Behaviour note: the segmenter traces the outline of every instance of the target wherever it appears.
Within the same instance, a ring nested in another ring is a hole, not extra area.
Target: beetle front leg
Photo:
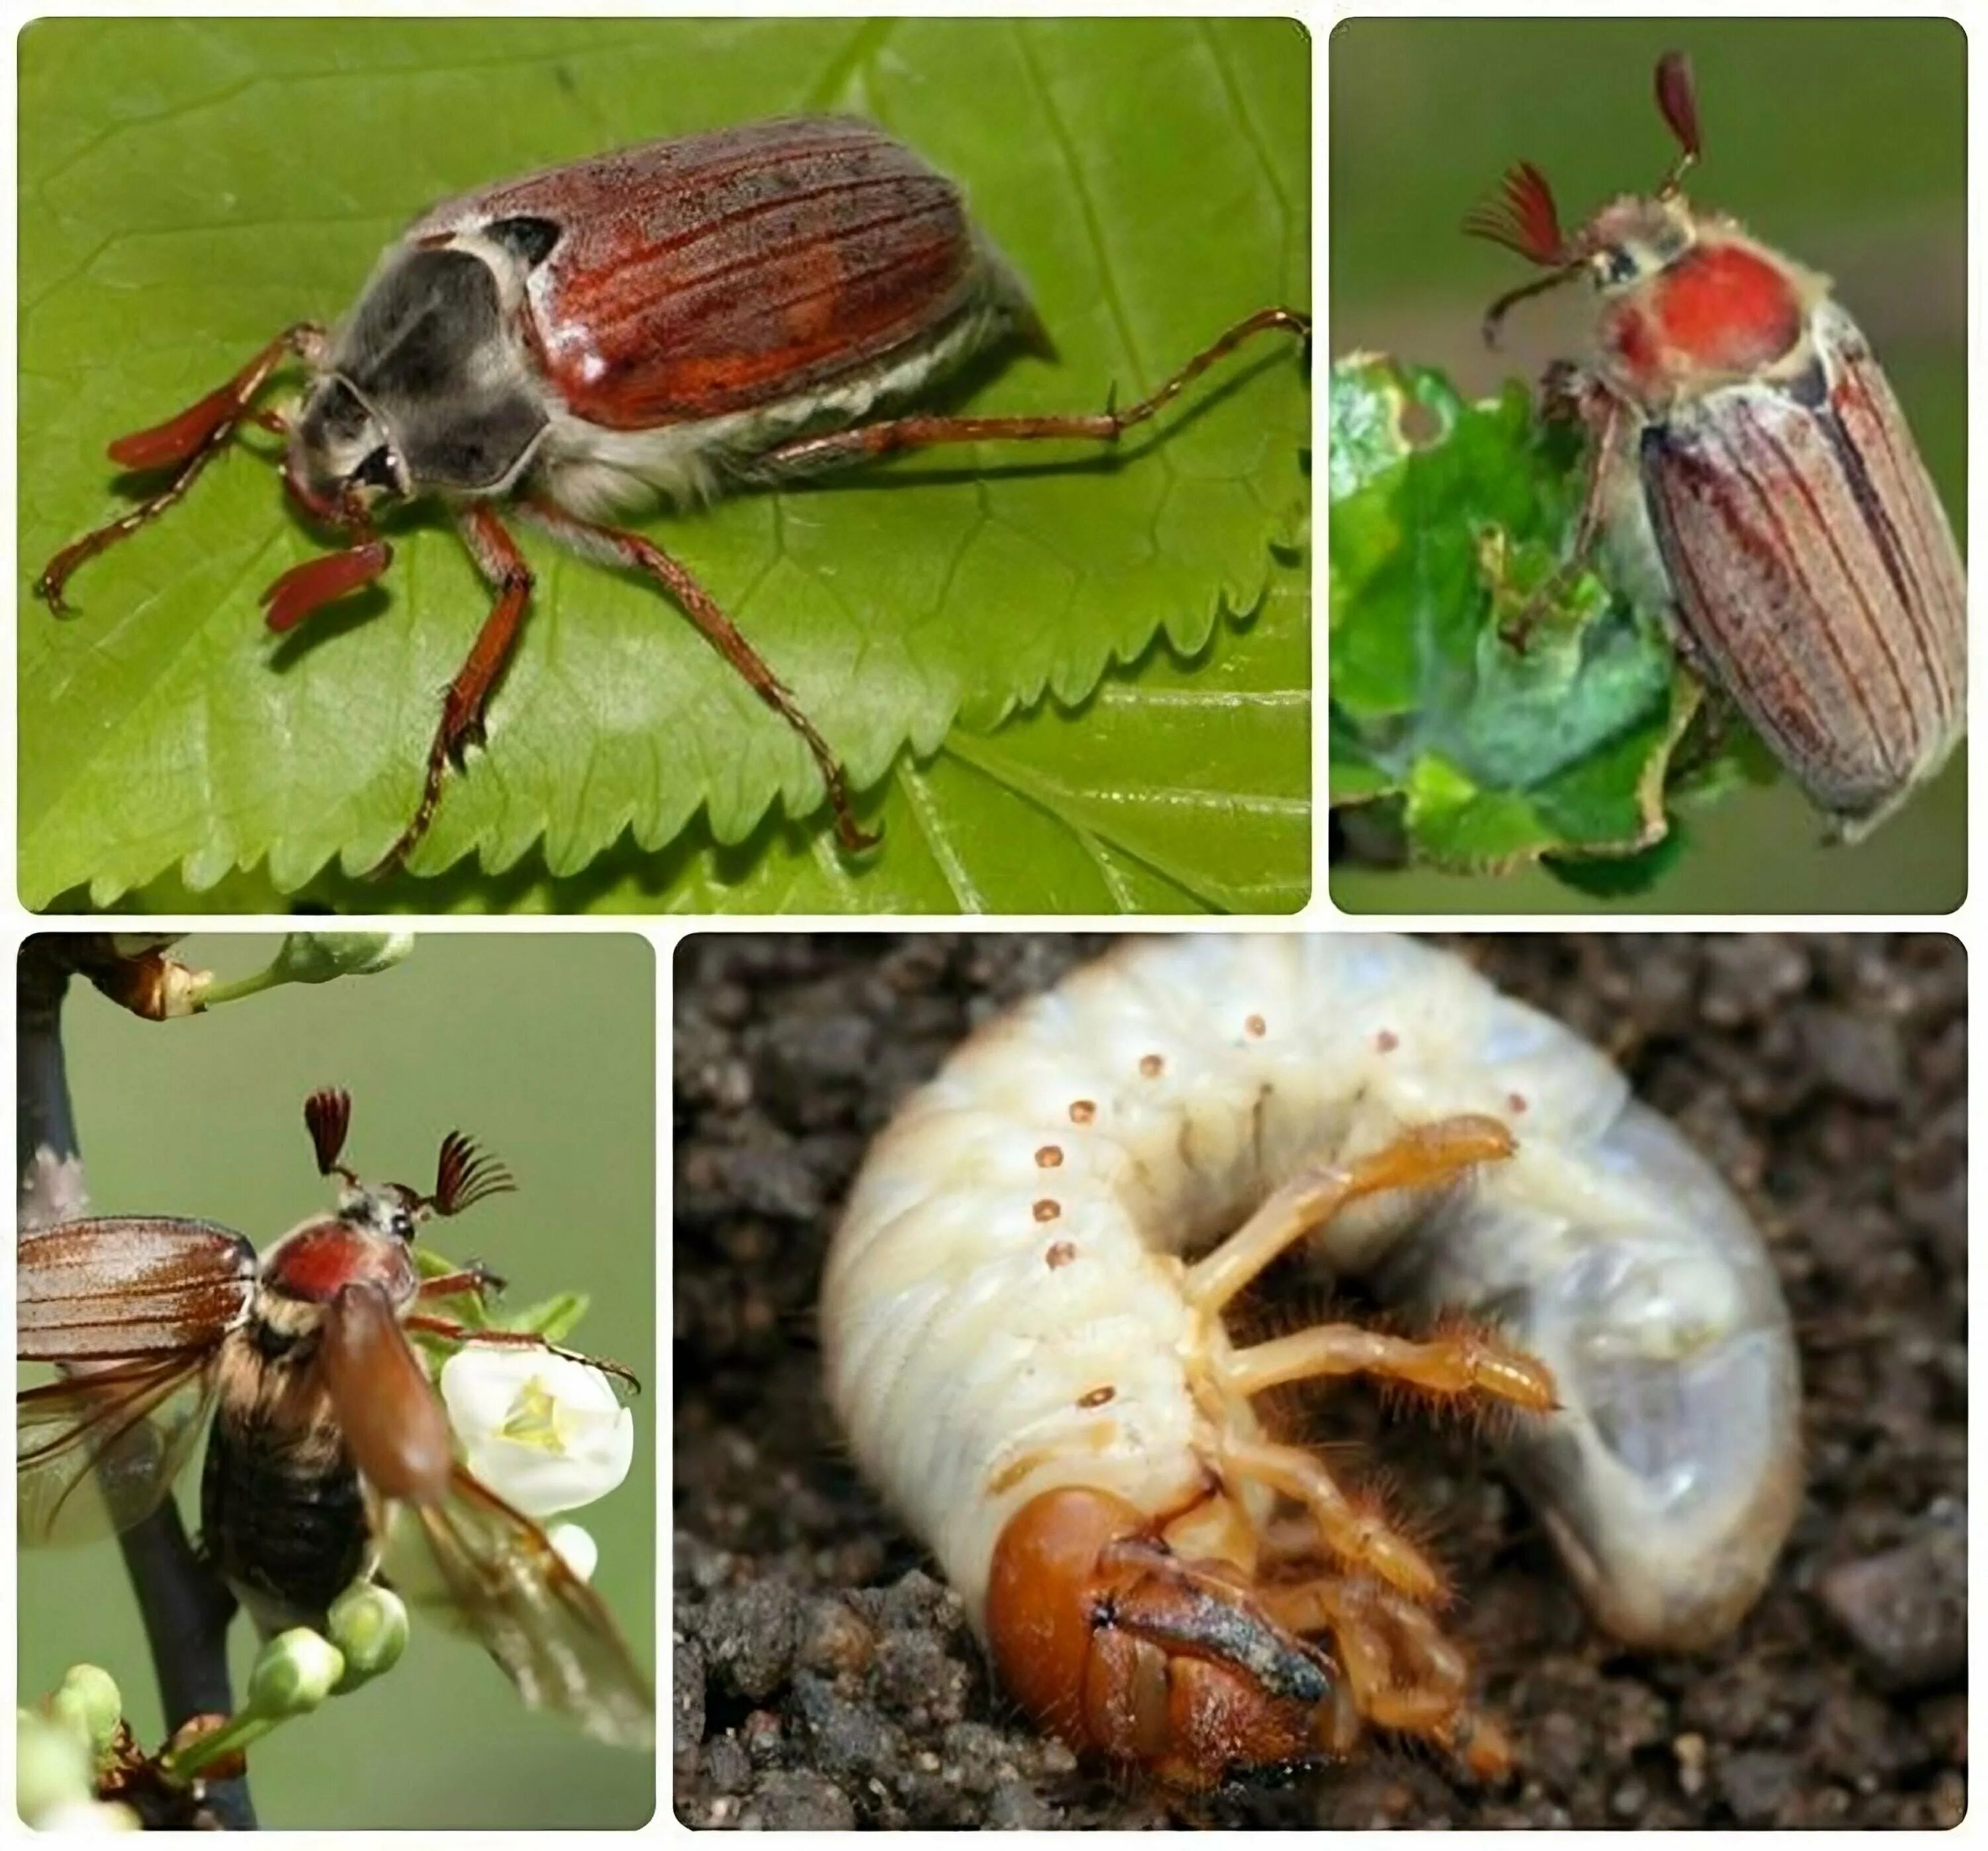
[[[458,1344],[481,1344],[495,1347],[534,1349],[587,1366],[623,1380],[639,1391],[640,1381],[627,1368],[615,1362],[562,1348],[535,1332],[476,1328],[425,1314],[415,1314],[403,1319],[405,1328]]]
[[[1624,403],[1591,373],[1560,363],[1550,369],[1542,384],[1542,415],[1550,419],[1577,421],[1587,428],[1591,445],[1587,477],[1574,536],[1567,556],[1529,597],[1518,613],[1500,624],[1499,638],[1516,652],[1523,654],[1544,611],[1583,568],[1600,535],[1604,519],[1611,477],[1625,419]]]
[[[425,1300],[472,1294],[481,1301],[501,1292],[507,1281],[482,1264],[472,1263],[470,1266],[448,1274],[433,1276],[423,1281],[418,1289],[417,1298]]]
[[[265,425],[272,415],[254,413],[249,403],[276,368],[292,357],[316,364],[329,337],[321,324],[303,322],[285,330],[225,385],[159,425],[118,438],[109,446],[110,459],[130,471],[147,472],[176,466],[176,472],[166,487],[117,519],[77,539],[58,552],[36,580],[36,591],[58,615],[68,611],[63,594],[67,580],[82,563],[176,506],[245,418]]]
[[[1100,414],[981,417],[911,415],[802,438],[780,445],[757,460],[754,472],[776,475],[882,457],[904,450],[950,443],[1064,439],[1114,443],[1128,430],[1150,420],[1208,369],[1258,333],[1280,330],[1292,333],[1308,345],[1310,333],[1310,317],[1283,307],[1262,309],[1236,324],[1187,362],[1151,394],[1125,411],[1109,409]]]
[[[486,506],[478,503],[460,516],[458,528],[481,574],[497,594],[496,600],[462,667],[445,693],[441,716],[429,750],[421,800],[411,820],[367,878],[377,878],[398,868],[426,833],[438,806],[446,772],[451,763],[461,770],[468,746],[484,743],[485,714],[491,694],[513,649],[535,580],[528,564],[507,530]]]
[[[641,535],[584,521],[543,500],[529,499],[519,503],[521,513],[553,538],[586,557],[641,571],[654,579],[756,694],[800,735],[818,765],[842,845],[853,853],[874,847],[879,838],[858,824],[849,799],[846,774],[840,760],[772,668],[743,637],[712,596],[683,565]]]

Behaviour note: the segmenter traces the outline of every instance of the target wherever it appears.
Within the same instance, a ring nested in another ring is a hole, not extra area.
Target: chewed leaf
[[[1583,488],[1580,445],[1566,429],[1540,425],[1522,387],[1478,405],[1463,405],[1439,374],[1364,354],[1334,367],[1330,557],[1332,802],[1363,808],[1357,833],[1364,856],[1491,872],[1544,858],[1557,870],[1580,856],[1641,857],[1666,836],[1672,803],[1731,782],[1720,772],[1741,743],[1686,741],[1701,703],[1697,688],[1678,668],[1659,614],[1639,609],[1594,573],[1560,570]],[[1658,876],[1668,860],[1645,858],[1615,884]]]
[[[22,41],[21,408],[23,576],[67,540],[129,506],[103,446],[201,398],[288,322],[338,316],[402,225],[434,198],[607,146],[797,110],[847,110],[875,118],[966,186],[974,215],[1028,282],[1055,347],[962,381],[954,400],[980,413],[1089,411],[1134,398],[1241,315],[1309,295],[1308,79],[1300,30],[1290,21],[453,21],[380,19],[356,35],[343,22],[43,22]],[[1109,710],[1092,699],[1107,672],[1163,647],[1198,659],[1226,610],[1255,611],[1272,578],[1273,546],[1302,525],[1310,398],[1293,344],[1269,337],[1229,360],[1115,458],[1062,446],[945,452],[637,523],[702,580],[842,755],[867,821],[925,801],[909,778],[963,724],[979,736],[1052,700],[1080,733]],[[257,595],[320,547],[283,506],[267,436],[256,431],[212,465],[180,509],[77,573],[69,621],[21,611],[20,888],[30,905],[81,897],[100,906],[161,881],[197,905],[248,886],[290,897],[372,864],[411,814],[438,706],[490,602],[457,540],[434,510],[388,526],[392,569],[282,638],[263,627]],[[804,746],[651,587],[522,538],[539,584],[517,655],[490,706],[488,743],[450,783],[415,868],[430,878],[358,891],[367,910],[497,887],[566,887],[618,855],[650,908],[695,903],[705,852],[749,883],[828,832],[820,777]],[[852,893],[923,882],[926,853],[917,822],[828,882]],[[1260,760],[1293,743],[1275,722],[1251,737],[1243,786],[1277,775]],[[1102,743],[1077,782],[1109,783]],[[1009,851],[966,838],[969,865]]]

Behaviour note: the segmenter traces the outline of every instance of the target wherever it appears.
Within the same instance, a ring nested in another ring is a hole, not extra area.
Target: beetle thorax
[[[261,1266],[257,1298],[259,1313],[265,1315],[275,1301],[287,1301],[316,1308],[328,1304],[347,1284],[371,1284],[383,1288],[397,1309],[412,1301],[420,1284],[410,1250],[414,1226],[404,1193],[392,1184],[374,1187],[353,1186],[343,1193],[336,1216],[314,1217],[289,1232],[269,1250]]]
[[[292,438],[289,467],[299,486],[323,506],[436,492],[472,497],[504,493],[525,470],[548,421],[543,394],[517,323],[521,287],[509,254],[478,240],[470,247],[398,245],[387,252],[333,343],[325,372],[312,387]]]
[[[1750,237],[1733,222],[1722,218],[1694,218],[1681,202],[1628,200],[1608,208],[1591,228],[1595,278],[1604,301],[1599,331],[1602,370],[1619,394],[1653,414],[1732,384],[1790,379],[1806,367],[1811,351],[1810,312],[1827,295],[1827,283]]]

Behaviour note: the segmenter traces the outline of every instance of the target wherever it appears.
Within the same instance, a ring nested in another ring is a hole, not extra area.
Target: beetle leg
[[[433,1276],[423,1281],[418,1289],[417,1298],[426,1299],[473,1294],[480,1300],[502,1291],[506,1281],[480,1264],[473,1264],[468,1267],[445,1274]]]
[[[484,741],[485,712],[491,693],[513,649],[534,583],[531,570],[509,534],[488,506],[477,503],[462,513],[458,528],[479,571],[498,596],[463,665],[445,693],[442,712],[428,757],[422,795],[412,819],[367,877],[374,879],[399,868],[427,831],[437,807],[449,764],[462,768],[468,746]]]
[[[624,1365],[610,1360],[565,1348],[533,1332],[477,1328],[425,1314],[414,1314],[401,1320],[406,1328],[445,1340],[463,1344],[476,1343],[495,1347],[535,1349],[588,1366],[626,1382],[639,1392],[639,1379]]]
[[[1152,418],[1204,372],[1256,333],[1277,329],[1293,333],[1309,346],[1310,317],[1285,307],[1263,308],[1234,325],[1190,360],[1148,396],[1124,411],[1108,408],[1100,414],[979,417],[915,415],[804,438],[777,446],[755,461],[754,473],[799,473],[858,460],[874,459],[907,449],[951,443],[1016,440],[1070,439],[1114,443],[1127,431]]]
[[[1418,1342],[1347,1324],[1324,1325],[1234,1352],[1213,1365],[1222,1386],[1245,1396],[1300,1379],[1354,1374],[1372,1375],[1430,1396],[1460,1399],[1483,1396],[1535,1412],[1551,1412],[1557,1403],[1551,1373],[1532,1356],[1486,1335],[1466,1328],[1445,1332]]]
[[[859,825],[850,806],[844,767],[786,687],[730,621],[712,596],[683,565],[641,535],[584,521],[541,499],[528,499],[519,504],[520,512],[556,540],[587,557],[644,573],[657,581],[729,664],[745,679],[755,692],[800,736],[817,764],[834,817],[839,840],[852,853],[874,847],[879,838]]]
[[[67,580],[82,563],[169,510],[184,498],[200,473],[228,442],[245,417],[255,416],[248,403],[278,367],[292,357],[312,360],[321,354],[328,336],[322,325],[305,322],[283,331],[228,383],[161,425],[117,439],[109,447],[110,459],[127,469],[146,472],[176,465],[178,470],[166,487],[119,518],[68,544],[56,554],[36,580],[36,592],[57,614],[67,611],[63,594]]]
[[[1626,421],[1623,402],[1591,375],[1576,368],[1560,365],[1550,370],[1544,382],[1543,410],[1547,417],[1577,419],[1589,428],[1591,448],[1582,503],[1568,554],[1528,597],[1520,611],[1500,625],[1500,639],[1516,652],[1523,654],[1544,611],[1583,568],[1601,532],[1615,452]]]
[[[1273,1193],[1240,1228],[1185,1271],[1182,1288],[1189,1303],[1205,1314],[1217,1313],[1283,1253],[1355,1200],[1384,1191],[1428,1186],[1449,1182],[1478,1163],[1509,1156],[1515,1145],[1506,1127],[1489,1117],[1464,1115],[1409,1129],[1392,1144],[1351,1162],[1307,1171]]]

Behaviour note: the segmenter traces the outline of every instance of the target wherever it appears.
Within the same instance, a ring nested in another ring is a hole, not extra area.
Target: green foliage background
[[[1303,567],[1309,398],[1288,343],[1266,340],[1114,466],[1087,452],[941,454],[649,523],[709,585],[840,749],[888,845],[860,864],[835,855],[805,750],[654,591],[526,540],[541,582],[522,647],[493,704],[489,747],[451,787],[418,866],[454,878],[363,887],[326,870],[369,866],[411,810],[436,705],[488,602],[459,545],[432,512],[401,530],[387,586],[279,646],[262,626],[257,593],[317,545],[245,448],[217,463],[174,516],[82,569],[69,623],[22,604],[20,877],[26,903],[267,907],[296,898],[336,906],[1040,910],[1296,906],[1308,888],[1308,668]],[[831,108],[874,116],[967,186],[975,215],[1029,279],[1058,357],[1016,360],[971,394],[982,412],[1084,410],[1148,388],[1232,320],[1270,301],[1306,304],[1309,280],[1309,44],[1283,21],[43,21],[21,39],[22,576],[119,506],[105,442],[190,403],[289,321],[341,313],[386,242],[433,198],[604,147],[783,113]]]
[[[164,1025],[140,1022],[77,984],[65,1010],[66,1041],[88,1183],[96,1213],[167,1213],[213,1220],[244,1232],[260,1249],[329,1201],[302,1123],[302,1101],[316,1087],[343,1084],[355,1099],[351,1151],[361,1173],[424,1181],[443,1133],[460,1125],[507,1162],[520,1186],[434,1233],[434,1245],[455,1258],[484,1260],[511,1282],[504,1303],[516,1309],[569,1288],[593,1295],[574,1343],[626,1362],[641,1378],[634,1467],[622,1488],[577,1515],[602,1546],[596,1582],[645,1670],[655,1670],[655,1433],[668,1396],[656,1367],[654,959],[646,940],[622,934],[551,936],[423,936],[407,962],[384,973],[314,988],[292,986]],[[421,1626],[394,1673],[276,1733],[252,1751],[252,1790],[265,1828],[634,1827],[654,1810],[654,1759],[595,1744],[559,1719],[526,1713],[501,1673],[475,1645]],[[109,1540],[73,1549],[26,1551],[19,1557],[17,1666],[22,1700],[42,1695],[75,1661],[99,1663],[117,1677],[140,1735],[155,1746],[161,1721],[142,1631],[117,1547]],[[232,978],[266,965],[276,939],[213,934],[184,941],[182,960]],[[237,1687],[253,1655],[252,1628],[238,1619],[233,1642]],[[198,1460],[181,1485],[181,1508],[197,1528]]]
[[[1839,294],[1874,340],[1959,530],[1966,510],[1965,36],[1950,21],[1354,20],[1332,38],[1331,340],[1334,354],[1374,348],[1444,373],[1466,400],[1489,400],[1514,378],[1531,385],[1548,359],[1582,353],[1592,313],[1587,293],[1574,288],[1523,306],[1508,320],[1498,353],[1482,347],[1479,320],[1491,298],[1529,273],[1510,253],[1459,235],[1458,222],[1514,159],[1533,160],[1554,183],[1564,222],[1577,222],[1609,195],[1653,184],[1672,150],[1649,94],[1656,56],[1674,45],[1689,51],[1696,68],[1706,152],[1686,190],[1837,280]],[[1683,850],[1649,893],[1618,901],[1579,894],[1541,871],[1477,877],[1340,865],[1331,875],[1334,900],[1354,912],[1570,911],[1618,905],[1685,912],[1950,910],[1966,891],[1965,749],[1939,779],[1870,839],[1853,848],[1823,847],[1821,820],[1788,783],[1742,788],[1688,812]]]

